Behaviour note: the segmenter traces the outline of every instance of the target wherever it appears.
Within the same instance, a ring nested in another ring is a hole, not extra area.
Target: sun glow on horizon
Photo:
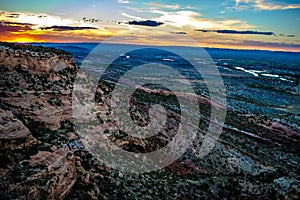
[[[5,41],[5,42],[9,42],[22,43],[32,43],[36,42],[37,43],[46,42],[43,40],[36,40],[32,38],[23,37],[19,37],[17,38],[13,38]]]

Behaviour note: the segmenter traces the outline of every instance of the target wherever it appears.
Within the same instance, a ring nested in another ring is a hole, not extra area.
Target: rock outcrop
[[[72,60],[72,56],[66,53],[62,54],[56,54],[52,52],[37,52],[38,48],[27,48],[26,50],[9,48],[8,47],[0,46],[0,62],[2,66],[12,69],[15,68],[25,71],[29,71],[32,73],[37,73],[39,74],[52,71],[57,72],[66,68],[76,69],[76,67]]]
[[[20,47],[9,44],[9,46],[0,48],[0,153],[1,160],[0,189],[3,198],[12,199],[63,199],[71,190],[77,179],[77,166],[81,164],[75,161],[78,160],[70,150],[62,146],[70,139],[76,139],[72,122],[71,107],[71,99],[72,83],[77,72],[77,68],[73,62],[71,55],[62,51],[39,47]]]
[[[11,111],[7,111],[0,109],[0,149],[5,151],[8,150],[20,150],[24,148],[29,147],[36,142],[35,138],[33,137],[28,129],[21,121],[16,118],[13,115]]]
[[[25,197],[29,199],[62,199],[68,194],[75,183],[77,178],[77,174],[76,167],[75,157],[69,155],[65,149],[59,149],[53,153],[46,151],[40,151],[35,155],[30,157],[30,159],[22,162],[31,167],[31,168],[35,168],[39,167],[39,171],[33,175],[29,176],[22,182],[10,185],[10,186],[7,192],[27,196]]]
[[[48,129],[52,130],[57,130],[61,127],[61,123],[67,121],[71,121],[71,99],[72,83],[77,70],[77,68],[69,54],[63,55],[56,55],[53,53],[43,53],[43,57],[33,56],[30,54],[37,55],[41,54],[33,52],[27,53],[19,50],[7,49],[0,49],[0,67],[1,75],[0,88],[1,94],[0,98],[1,102],[10,108],[14,114],[20,116],[25,125],[34,126],[38,123]],[[18,67],[19,65],[26,66],[26,71],[24,67]]]

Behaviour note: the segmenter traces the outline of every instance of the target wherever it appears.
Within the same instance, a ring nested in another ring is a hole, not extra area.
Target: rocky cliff
[[[0,46],[0,144],[1,169],[0,188],[1,193],[5,199],[63,199],[70,191],[77,179],[77,167],[75,157],[68,154],[70,150],[62,145],[75,138],[74,129],[72,124],[71,107],[71,98],[72,82],[77,71],[77,68],[73,62],[71,55],[65,52],[46,48],[7,44],[6,46]]]
[[[48,51],[42,47],[29,47],[25,48],[21,46],[3,46],[5,43],[2,45],[0,43],[0,62],[2,66],[11,70],[15,68],[35,74],[41,74],[47,72],[57,72],[67,68],[71,69],[75,69],[76,67],[74,63],[71,55],[65,52],[56,51],[52,52],[50,48]]]
[[[19,120],[13,116],[12,112],[10,111],[0,109],[0,143],[1,149],[6,150],[18,150],[29,147],[35,143],[37,143],[35,139],[31,134],[27,127]]]

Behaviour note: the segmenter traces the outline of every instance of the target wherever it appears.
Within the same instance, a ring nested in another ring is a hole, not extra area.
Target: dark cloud
[[[197,30],[195,31],[206,32],[204,33],[209,32],[213,32],[223,34],[241,34],[256,35],[274,35],[274,33],[272,32],[268,32],[252,31],[245,31],[229,30]]]
[[[145,20],[147,21],[129,21],[128,23],[131,25],[135,25],[146,26],[155,27],[159,26],[163,24],[162,22],[158,22],[150,20]]]
[[[20,15],[21,14],[13,13],[5,16],[8,18],[18,18]]]
[[[177,34],[181,35],[188,34],[185,32],[170,32],[173,34]]]
[[[44,15],[39,15],[38,18],[46,18],[48,16]]]
[[[87,30],[98,29],[94,27],[85,27],[69,26],[58,26],[54,25],[56,26],[47,27],[43,27],[40,29],[44,30],[48,30],[61,31],[68,31],[72,30],[70,31],[77,30]]]
[[[5,32],[17,32],[21,30],[22,28],[23,27],[15,26],[9,26],[2,24],[0,24],[0,33]]]
[[[34,26],[37,24],[25,23],[15,22],[1,21],[0,23],[2,24],[14,26]]]
[[[89,19],[85,17],[83,17],[83,21],[86,23],[98,23],[99,21],[102,22],[102,20],[98,19],[93,19],[95,18]]]
[[[32,26],[34,26],[34,24],[26,23],[10,22],[5,21],[1,21],[0,24],[0,32],[19,32],[23,31],[32,30]]]

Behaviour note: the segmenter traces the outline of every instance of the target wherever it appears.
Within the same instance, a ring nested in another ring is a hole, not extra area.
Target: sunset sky
[[[150,44],[161,45],[184,46],[189,45],[178,38],[187,36],[198,42],[201,47],[211,47],[245,49],[258,49],[292,51],[300,52],[300,0],[287,0],[283,1],[271,0],[195,0],[163,0],[159,1],[151,0],[64,0],[55,0],[43,1],[33,0],[29,1],[17,0],[1,0],[0,9],[0,41],[21,42],[100,42],[112,37],[119,38],[119,43]]]

